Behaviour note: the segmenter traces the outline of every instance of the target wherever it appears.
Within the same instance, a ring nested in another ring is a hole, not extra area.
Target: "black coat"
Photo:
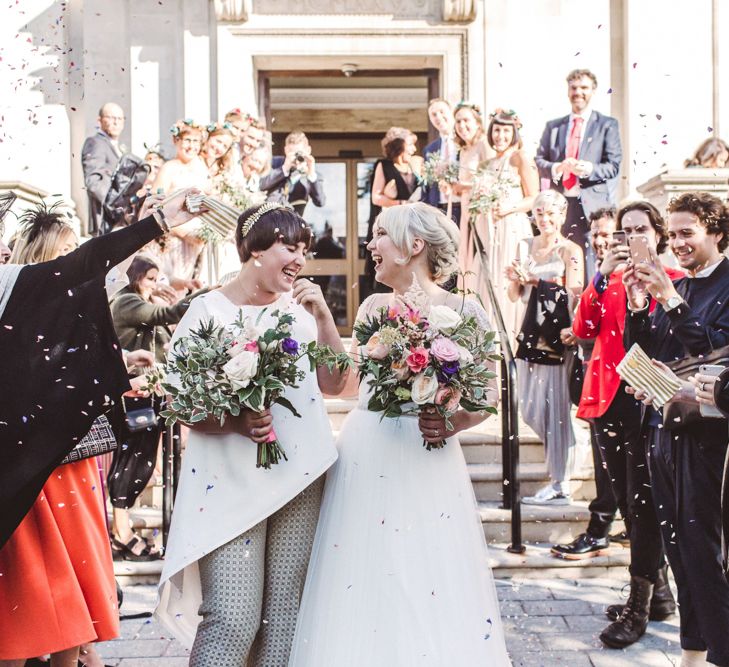
[[[0,322],[0,348],[3,356],[0,368],[0,547],[4,544],[33,504],[49,476],[67,454],[88,431],[95,418],[107,411],[129,386],[120,346],[112,324],[104,282],[108,270],[162,233],[152,216],[113,234],[91,239],[74,252],[53,261],[22,267]]]
[[[88,221],[88,232],[94,235],[101,230],[103,213],[102,205],[110,188],[114,171],[120,159],[120,155],[113,146],[109,137],[101,131],[86,139],[82,148],[82,165],[89,206]]]
[[[273,158],[271,171],[261,178],[259,188],[268,194],[268,200],[282,203],[287,202],[293,205],[295,210],[302,216],[309,198],[318,207],[324,206],[326,201],[322,178],[317,173],[317,181],[311,182],[304,173],[294,184],[290,183],[289,174],[284,174],[282,167],[285,158],[278,156]]]

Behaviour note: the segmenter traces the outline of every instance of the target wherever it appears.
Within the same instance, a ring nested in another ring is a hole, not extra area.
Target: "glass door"
[[[347,159],[317,159],[317,171],[322,179],[326,201],[325,206],[317,208],[310,201],[303,216],[312,229],[314,236],[310,255],[304,273],[321,287],[340,334],[350,335],[355,316],[360,303],[363,292],[365,249],[369,215],[371,171],[375,160]]]

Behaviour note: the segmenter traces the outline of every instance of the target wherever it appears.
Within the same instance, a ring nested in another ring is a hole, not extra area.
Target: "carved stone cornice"
[[[439,18],[441,0],[297,0],[293,2],[289,0],[253,0],[252,9],[254,14],[269,15],[311,15],[315,16],[334,15],[364,16],[371,15],[390,15],[394,18],[401,19],[410,19]]]
[[[216,18],[219,22],[232,22],[239,23],[248,21],[250,10],[250,0],[213,0],[213,4]]]
[[[442,10],[443,16],[443,20],[447,22],[457,22],[461,23],[473,21],[476,17],[476,0],[443,0],[443,5]]]

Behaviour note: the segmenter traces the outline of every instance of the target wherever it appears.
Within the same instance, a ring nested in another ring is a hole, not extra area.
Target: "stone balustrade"
[[[643,184],[638,186],[637,190],[643,198],[655,205],[660,211],[665,212],[668,202],[674,197],[683,193],[693,191],[701,191],[710,193],[725,201],[729,198],[729,168],[718,169],[693,167],[665,171],[656,175]]]

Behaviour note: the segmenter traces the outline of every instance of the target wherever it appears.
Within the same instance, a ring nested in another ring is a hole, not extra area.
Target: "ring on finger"
[[[701,382],[699,386],[701,392],[705,392],[706,391],[705,389],[706,383],[702,382]]]

